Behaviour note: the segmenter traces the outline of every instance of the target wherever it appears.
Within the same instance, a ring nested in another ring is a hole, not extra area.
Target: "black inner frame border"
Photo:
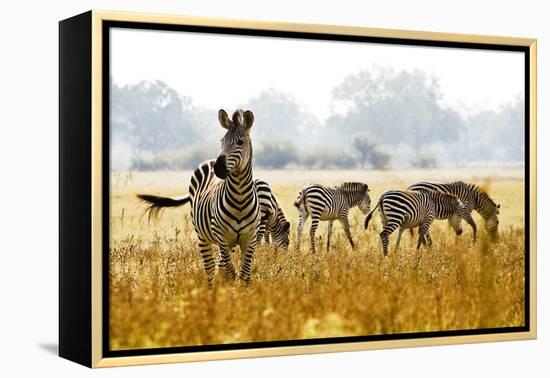
[[[442,41],[381,37],[327,34],[323,33],[295,32],[207,26],[177,25],[143,22],[113,21],[103,20],[102,25],[102,100],[102,208],[103,212],[102,269],[102,357],[118,357],[232,350],[293,346],[300,346],[374,341],[420,339],[440,337],[478,335],[497,334],[530,331],[530,218],[530,102],[530,48],[525,46]],[[143,30],[185,32],[226,35],[348,42],[386,44],[411,46],[452,48],[520,52],[524,52],[525,90],[525,130],[524,200],[525,212],[524,225],[525,229],[524,242],[525,249],[524,304],[524,326],[409,333],[306,339],[252,342],[214,345],[206,345],[118,350],[110,350],[109,268],[110,234],[109,228],[110,220],[110,32],[110,28],[121,28]]]

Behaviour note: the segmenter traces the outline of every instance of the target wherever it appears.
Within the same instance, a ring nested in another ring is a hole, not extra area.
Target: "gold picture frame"
[[[335,352],[405,347],[535,339],[537,334],[536,281],[536,220],[537,186],[536,155],[537,49],[537,39],[417,31],[329,25],[283,23],[153,14],[102,11],[95,10],[60,22],[60,222],[60,356],[91,367],[105,367],[146,364]],[[102,91],[106,78],[104,55],[106,33],[108,23],[126,23],[147,25],[152,29],[170,26],[190,26],[270,32],[378,38],[421,43],[452,43],[482,46],[513,46],[523,48],[528,58],[526,103],[529,109],[526,117],[529,127],[528,183],[529,187],[529,235],[525,236],[528,241],[528,296],[525,300],[528,305],[528,329],[514,332],[410,338],[294,346],[271,346],[248,349],[240,349],[148,354],[125,356],[106,356],[104,352],[105,340],[104,308],[106,299],[104,275],[104,177],[106,165],[103,159],[106,137],[103,132],[105,98]],[[81,188],[89,195],[79,208],[72,208],[71,201],[82,199]],[[80,65],[78,69],[69,65]]]

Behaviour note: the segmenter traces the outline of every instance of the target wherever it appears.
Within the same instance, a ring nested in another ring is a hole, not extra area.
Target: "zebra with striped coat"
[[[231,120],[224,110],[220,110],[218,116],[221,126],[227,130],[221,141],[221,151],[217,159],[202,163],[193,174],[189,188],[189,195],[180,199],[174,199],[145,195],[137,196],[150,204],[148,210],[155,213],[162,207],[180,206],[190,201],[192,222],[199,241],[199,246],[209,284],[214,278],[216,263],[212,253],[212,245],[219,245],[221,265],[226,279],[235,280],[236,271],[229,254],[234,247],[239,246],[241,251],[240,279],[246,282],[250,282],[253,256],[257,241],[257,231],[261,220],[259,201],[252,174],[252,146],[249,132],[255,119],[251,111],[236,110]]]
[[[258,244],[261,244],[261,240],[265,237],[266,243],[270,243],[270,237],[271,235],[275,246],[287,249],[289,245],[289,240],[290,224],[287,220],[282,209],[279,204],[269,184],[265,180],[256,179],[255,182],[256,187],[260,204],[261,214],[261,221],[257,236]]]
[[[405,229],[419,227],[419,236],[417,244],[417,251],[422,244],[431,246],[432,240],[429,232],[429,228],[434,219],[449,219],[453,228],[459,236],[462,232],[461,224],[460,220],[465,211],[463,205],[457,197],[453,195],[437,191],[410,191],[393,190],[383,193],[374,209],[370,211],[365,220],[365,228],[366,230],[375,210],[378,208],[383,225],[383,229],[380,233],[383,249],[384,257],[388,252],[389,235],[399,228],[399,232],[396,247],[399,247],[401,236]]]
[[[467,213],[463,218],[472,228],[474,242],[476,241],[477,233],[477,228],[475,223],[471,216],[473,210],[477,211],[485,220],[485,228],[491,238],[494,240],[497,238],[499,221],[498,216],[500,212],[500,205],[495,203],[479,186],[472,184],[468,184],[460,181],[445,184],[428,182],[420,182],[409,186],[409,190],[434,190],[456,195],[464,205]]]
[[[298,209],[300,214],[297,232],[297,248],[300,248],[301,242],[301,235],[305,223],[310,215],[312,219],[310,232],[311,244],[311,250],[315,254],[315,236],[316,230],[320,221],[328,221],[327,252],[330,248],[332,229],[334,220],[339,220],[343,227],[348,240],[353,249],[355,246],[351,235],[348,217],[349,210],[357,205],[364,214],[369,213],[370,207],[370,202],[369,189],[367,184],[356,182],[348,182],[336,187],[327,187],[317,184],[310,185],[306,186],[300,191],[294,204]]]

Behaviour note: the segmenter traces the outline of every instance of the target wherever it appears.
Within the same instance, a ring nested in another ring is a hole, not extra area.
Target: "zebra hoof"
[[[248,287],[250,287],[252,281],[250,277],[246,278],[245,277],[241,277],[240,280],[243,286]]]
[[[234,274],[230,275],[232,274],[224,274],[223,277],[225,281],[230,283],[235,281],[236,277],[236,275]]]

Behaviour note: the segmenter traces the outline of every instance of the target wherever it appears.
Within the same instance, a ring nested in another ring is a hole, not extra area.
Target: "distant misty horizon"
[[[496,51],[452,48],[327,41],[182,32],[137,30],[114,28],[111,32],[111,75],[117,84],[122,85],[158,80],[165,82],[184,96],[192,96],[197,105],[208,108],[224,107],[237,108],[267,88],[274,88],[294,97],[322,122],[334,112],[338,112],[342,104],[334,103],[331,92],[346,76],[365,69],[388,68],[398,71],[418,69],[438,79],[442,92],[441,103],[465,114],[485,110],[494,110],[524,94],[524,55],[520,52]]]
[[[198,33],[150,31],[114,28],[111,32],[111,166],[113,170],[146,170],[189,169],[205,159],[216,157],[222,131],[217,120],[217,111],[221,108],[231,112],[238,108],[251,109],[256,116],[252,135],[255,153],[255,164],[266,169],[344,169],[362,167],[386,169],[410,167],[508,166],[524,163],[524,53],[443,48],[335,42],[220,35],[203,35]]]

